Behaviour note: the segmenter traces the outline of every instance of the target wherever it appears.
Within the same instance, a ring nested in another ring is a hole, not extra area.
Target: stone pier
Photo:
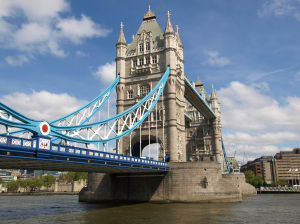
[[[79,201],[84,202],[103,202],[112,201],[135,202],[222,202],[242,201],[242,196],[256,195],[256,189],[245,182],[245,178],[243,174],[222,174],[221,165],[214,162],[190,163],[179,163],[171,162],[169,173],[137,174],[115,174],[89,173],[88,185],[80,192]]]

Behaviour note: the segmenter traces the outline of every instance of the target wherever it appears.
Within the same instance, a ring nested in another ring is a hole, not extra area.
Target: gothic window
[[[153,56],[152,59],[152,64],[156,64],[157,62],[157,56]]]
[[[146,44],[146,51],[149,51],[150,49],[150,43],[148,41]]]
[[[133,97],[133,90],[129,90],[128,93],[128,99],[132,99]]]
[[[140,96],[146,96],[150,91],[150,86],[148,85],[144,85],[140,87]]]
[[[143,65],[144,63],[144,59],[142,58],[139,59],[140,65]]]
[[[133,67],[136,67],[137,65],[137,60],[134,60],[133,63]]]
[[[146,59],[146,64],[150,64],[150,58],[148,56]]]
[[[144,51],[144,46],[145,45],[141,44],[139,46],[139,51],[142,52]]]

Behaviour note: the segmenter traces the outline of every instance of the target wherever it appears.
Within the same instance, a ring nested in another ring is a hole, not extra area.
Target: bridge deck
[[[139,173],[168,172],[168,163],[128,156],[92,150],[63,145],[53,144],[51,142],[49,146],[42,148],[40,142],[45,139],[41,137],[38,137],[34,139],[26,139],[9,136],[0,136],[0,168],[11,169],[33,169],[42,170],[65,171],[97,172],[112,173]]]
[[[198,91],[189,79],[185,76],[185,94],[184,92],[185,97],[202,115],[208,119],[215,119],[216,117],[216,116],[213,110],[203,97],[202,97]]]

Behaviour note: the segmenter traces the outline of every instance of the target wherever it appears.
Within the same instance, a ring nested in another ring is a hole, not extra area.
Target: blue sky
[[[114,79],[115,46],[120,30],[120,22],[124,23],[124,33],[128,44],[131,40],[131,35],[135,35],[150,4],[151,10],[155,11],[158,22],[164,31],[167,19],[167,11],[171,12],[171,22],[174,29],[178,24],[180,37],[184,47],[185,71],[189,78],[197,81],[198,76],[209,93],[213,83],[221,103],[223,135],[229,157],[235,153],[242,162],[245,153],[249,159],[265,155],[272,155],[281,150],[289,150],[300,145],[300,93],[299,89],[300,77],[300,0],[238,0],[166,1],[145,1],[89,0],[85,1],[47,0],[12,0],[0,2],[0,101],[25,114],[32,118],[50,120],[62,116],[95,97]]]

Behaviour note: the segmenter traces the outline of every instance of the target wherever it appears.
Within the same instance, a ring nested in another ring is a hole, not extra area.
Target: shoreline
[[[12,193],[8,192],[10,193],[4,192],[6,193],[0,193],[0,197],[3,196],[37,196],[54,195],[79,195],[79,192],[19,192],[21,193],[16,192]]]

